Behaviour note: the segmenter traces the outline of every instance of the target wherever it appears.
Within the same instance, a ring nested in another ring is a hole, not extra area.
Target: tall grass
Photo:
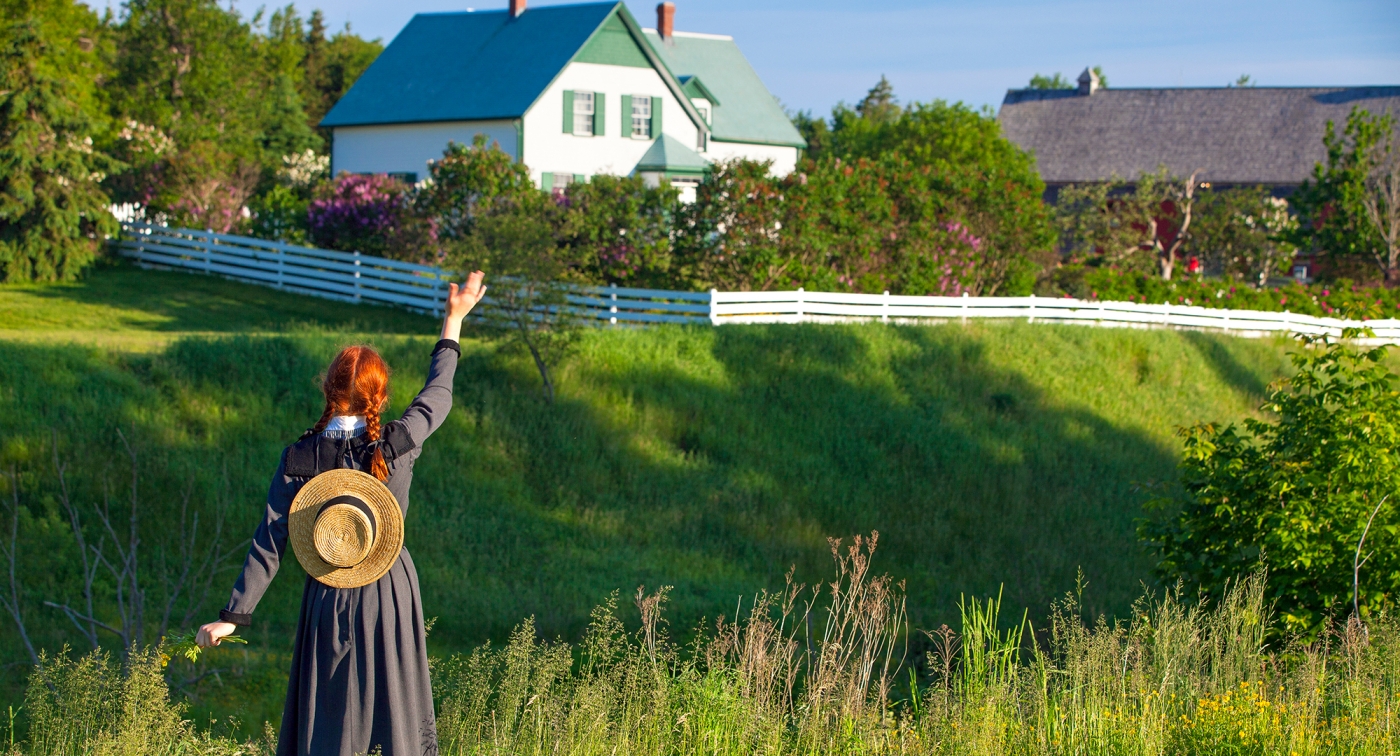
[[[902,589],[887,577],[869,573],[874,538],[839,550],[833,545],[837,574],[829,584],[811,588],[789,582],[783,592],[757,595],[738,619],[721,618],[684,648],[670,640],[663,610],[666,591],[636,593],[641,627],[627,631],[615,595],[595,610],[581,644],[539,640],[533,620],[522,622],[502,647],[488,645],[433,661],[441,753],[504,756],[551,754],[1145,754],[1394,754],[1400,746],[1400,628],[1388,617],[1366,628],[1353,621],[1309,645],[1271,645],[1263,575],[1238,582],[1216,603],[1185,604],[1173,594],[1140,600],[1131,620],[1083,622],[1074,594],[1057,604],[1048,628],[1003,624],[999,599],[963,601],[961,631],[939,630],[933,652],[921,664],[900,665],[904,636]],[[12,750],[25,754],[256,754],[272,748],[271,737],[243,743],[192,726],[165,694],[160,650],[133,654],[121,669],[99,652],[75,661],[60,655],[32,676],[28,695],[29,739]],[[898,681],[912,682],[893,697]]]
[[[1368,629],[1352,623],[1314,645],[1269,647],[1262,575],[1239,582],[1216,604],[1185,604],[1174,594],[1140,600],[1130,621],[1084,623],[1073,595],[1058,603],[1049,627],[1040,634],[1026,622],[1003,628],[999,599],[964,601],[961,632],[942,628],[926,663],[902,669],[911,682],[897,702],[888,697],[901,668],[890,661],[900,618],[900,594],[883,578],[873,580],[850,568],[861,556],[860,544],[837,556],[838,573],[821,602],[802,602],[800,585],[776,596],[760,595],[741,623],[717,622],[717,630],[685,649],[650,641],[659,632],[647,622],[630,636],[617,620],[615,602],[600,607],[580,648],[536,640],[532,622],[522,623],[505,648],[484,647],[437,664],[436,685],[441,695],[440,736],[445,754],[1182,754],[1392,754],[1400,747],[1400,630],[1389,618]],[[638,596],[639,607],[658,597]]]

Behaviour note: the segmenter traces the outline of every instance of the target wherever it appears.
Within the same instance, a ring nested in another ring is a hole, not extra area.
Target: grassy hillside
[[[673,584],[670,618],[681,636],[703,616],[733,615],[738,599],[781,584],[790,566],[805,583],[830,576],[827,537],[879,530],[877,568],[907,581],[914,627],[954,624],[959,595],[1004,592],[1007,604],[1039,614],[1084,571],[1088,610],[1122,614],[1150,577],[1151,564],[1132,534],[1147,483],[1173,479],[1178,424],[1244,417],[1256,406],[1267,383],[1286,369],[1286,344],[1180,332],[1096,329],[1017,322],[913,327],[871,325],[683,327],[591,331],[561,371],[559,402],[550,408],[538,399],[538,379],[523,356],[477,339],[465,339],[452,416],[428,444],[416,472],[407,532],[439,652],[502,636],[530,614],[544,636],[576,637],[592,607],[613,591]],[[76,555],[58,506],[49,443],[56,438],[78,500],[100,501],[105,486],[122,498],[131,475],[115,430],[122,429],[138,451],[143,522],[155,529],[184,502],[229,501],[232,531],[251,533],[279,452],[319,415],[317,376],[339,345],[359,341],[379,347],[394,370],[393,408],[400,412],[420,386],[436,327],[430,320],[382,309],[334,304],[196,276],[113,268],[72,286],[0,288],[0,459],[21,474],[25,609],[35,641],[50,649],[83,640],[43,599],[74,596]],[[277,717],[285,678],[276,660],[289,651],[303,577],[291,559],[257,613],[252,647],[229,674],[199,686],[200,704],[218,710],[238,704],[245,722]],[[200,622],[223,602],[231,576],[218,579]],[[24,656],[8,625],[0,649],[7,664]],[[248,690],[258,691],[263,708],[246,706]]]

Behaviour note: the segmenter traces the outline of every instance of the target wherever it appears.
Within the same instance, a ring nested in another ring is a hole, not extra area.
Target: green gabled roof
[[[704,84],[698,76],[690,75],[677,77],[681,84],[686,93],[695,98],[703,98],[708,100],[714,105],[720,104],[719,98],[712,93]]]
[[[521,118],[572,60],[654,67],[699,128],[708,128],[690,103],[689,97],[621,2],[604,2],[531,8],[513,19],[506,10],[417,14],[322,120],[323,127]]]
[[[664,172],[668,174],[702,174],[710,168],[710,162],[672,136],[664,134],[655,140],[633,170],[640,172]]]
[[[646,38],[671,70],[681,76],[694,76],[703,79],[705,88],[716,96],[711,122],[712,137],[718,140],[806,147],[805,141],[731,38],[706,35],[675,34],[665,41],[653,30],[646,30]]]

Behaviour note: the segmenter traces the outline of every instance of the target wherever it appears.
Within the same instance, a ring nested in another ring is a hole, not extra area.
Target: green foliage
[[[780,230],[784,214],[782,193],[777,181],[769,175],[770,163],[747,160],[717,161],[697,188],[695,202],[676,209],[678,236],[676,253],[679,270],[691,286],[751,290],[773,289],[792,279],[788,272],[792,262],[780,247]]]
[[[1338,134],[1333,123],[1329,121],[1323,140],[1327,155],[1325,164],[1319,162],[1312,175],[1289,199],[1299,219],[1292,239],[1299,247],[1327,255],[1337,265],[1377,264],[1390,286],[1400,282],[1400,261],[1386,254],[1386,245],[1378,229],[1367,217],[1363,200],[1368,192],[1367,180],[1380,158],[1376,148],[1389,146],[1397,125],[1392,114],[1373,115],[1359,108],[1352,108],[1342,133]]]
[[[1059,90],[1076,89],[1076,84],[1064,78],[1061,73],[1057,72],[1052,76],[1048,77],[1038,73],[1032,76],[1027,88],[1041,90]]]
[[[1228,189],[1201,191],[1193,208],[1194,217],[1183,255],[1196,257],[1204,270],[1211,273],[1238,276],[1263,288],[1273,277],[1286,274],[1297,249],[1287,239],[1297,226],[1284,199],[1272,197],[1264,187],[1237,187]]]
[[[350,32],[349,23],[344,29],[327,38],[323,13],[319,9],[313,11],[309,17],[303,42],[305,52],[301,64],[303,75],[300,81],[302,98],[309,124],[315,126],[378,56],[384,46],[377,40],[365,40]],[[290,25],[300,30],[300,19],[289,9],[286,14]]]
[[[0,265],[6,282],[72,280],[92,261],[105,236],[116,228],[98,184],[104,171],[116,165],[94,151],[89,120],[72,97],[64,80],[46,71],[42,62],[47,45],[39,33],[39,23],[19,22],[5,29],[0,57]]]
[[[528,201],[539,193],[531,181],[528,168],[503,151],[494,143],[488,145],[485,134],[477,134],[470,147],[453,142],[449,143],[442,156],[429,165],[429,178],[415,200],[419,212],[433,219],[440,235],[447,239],[465,239],[473,233],[479,216],[490,213],[498,202],[519,203]]]
[[[1056,207],[1063,243],[1073,259],[1093,259],[1097,262],[1140,272],[1157,271],[1164,280],[1172,280],[1192,228],[1194,207],[1198,190],[1194,175],[1185,179],[1171,175],[1164,166],[1153,173],[1144,173],[1131,182],[1116,178],[1105,182],[1067,186],[1061,189]]]
[[[174,634],[164,639],[163,651],[166,659],[177,656],[182,657],[193,663],[198,661],[203,649],[196,643],[197,631]],[[220,642],[228,642],[238,645],[248,645],[248,640],[235,635],[229,635],[222,638]]]
[[[1181,466],[1183,495],[1158,502],[1169,510],[1167,519],[1143,523],[1142,533],[1161,553],[1160,575],[1167,580],[1181,579],[1205,595],[1219,595],[1230,581],[1268,564],[1271,596],[1287,629],[1316,637],[1330,618],[1345,616],[1352,610],[1354,553],[1373,512],[1380,512],[1366,539],[1358,600],[1363,620],[1377,617],[1400,593],[1400,502],[1393,501],[1400,492],[1400,401],[1395,374],[1383,363],[1387,348],[1359,349],[1321,337],[1305,337],[1293,360],[1297,372],[1273,389],[1264,407],[1269,419],[1246,419],[1242,426],[1205,423],[1182,429],[1186,449]],[[1345,338],[1363,335],[1352,329]]]
[[[570,249],[563,253],[567,259],[578,260],[581,277],[592,282],[647,287],[663,287],[673,282],[671,269],[674,219],[678,203],[678,192],[668,182],[651,188],[641,176],[622,177],[596,175],[589,182],[569,184],[561,198],[567,209],[562,245]]]
[[[308,209],[309,201],[287,186],[277,185],[265,193],[253,199],[250,205],[251,219],[247,233],[254,237],[293,244],[304,245],[309,243]]]
[[[1341,317],[1345,315],[1370,319],[1400,316],[1400,290],[1378,287],[1361,287],[1346,279],[1324,284],[1304,285],[1294,281],[1278,287],[1260,288],[1252,281],[1244,281],[1230,277],[1210,278],[1200,275],[1182,276],[1166,282],[1159,276],[1103,266],[1071,264],[1058,268],[1048,281],[1053,287],[1040,288],[1041,295],[1066,296],[1088,300],[1115,301],[1196,306],[1212,308],[1289,312],[1322,317]]]

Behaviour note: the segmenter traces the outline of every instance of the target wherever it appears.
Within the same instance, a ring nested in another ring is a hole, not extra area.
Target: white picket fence
[[[894,323],[965,321],[969,319],[1016,319],[1113,327],[1214,330],[1255,337],[1278,333],[1341,334],[1343,327],[1363,325],[1359,322],[1295,314],[1179,305],[1091,301],[1037,297],[957,297],[779,291],[744,292],[740,291],[681,292],[608,286],[575,288],[568,300],[578,314],[600,323],[620,324],[671,323],[775,323],[876,321]],[[454,274],[438,268],[350,253],[297,246],[238,236],[128,222],[116,245],[120,253],[147,267],[196,271],[337,300],[393,305],[440,315],[446,285]],[[1376,334],[1375,342],[1400,343],[1400,319],[1366,321]]]

